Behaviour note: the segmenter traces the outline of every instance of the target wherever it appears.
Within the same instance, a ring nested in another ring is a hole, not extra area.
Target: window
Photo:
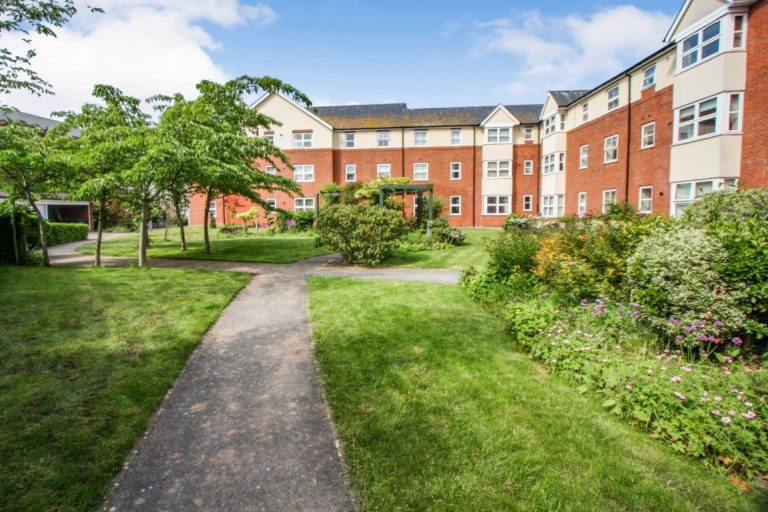
[[[389,164],[377,164],[377,179],[384,178],[390,178],[391,176],[391,165]]]
[[[461,196],[450,196],[450,215],[461,215]]]
[[[213,218],[216,218],[216,214],[217,210],[216,203],[215,201],[211,201],[209,204],[209,216]]]
[[[265,173],[269,175],[276,175],[276,170],[275,166],[270,165],[265,167]]]
[[[486,143],[510,143],[510,128],[486,128]]]
[[[610,206],[616,203],[616,189],[610,189],[608,190],[604,190],[602,196],[602,214],[606,214]]]
[[[604,163],[609,163],[618,161],[618,146],[619,140],[618,135],[613,135],[605,138],[604,147]]]
[[[582,122],[587,122],[589,119],[589,103],[586,103],[582,104]]]
[[[656,64],[653,64],[645,69],[643,72],[643,79],[642,88],[644,89],[655,85],[656,81]]]
[[[428,181],[428,163],[413,163],[413,177],[414,181]]]
[[[717,121],[718,103],[717,96],[680,109],[677,113],[677,128],[676,133],[678,142],[689,140],[715,133],[717,130]]]
[[[578,216],[584,216],[587,212],[587,192],[579,192],[578,197]]]
[[[720,49],[721,21],[718,20],[685,39],[682,42],[678,49],[680,57],[681,69],[689,67],[718,53]]]
[[[740,124],[741,102],[741,93],[734,93],[729,95],[729,107],[728,130],[731,131],[739,131],[741,126]]]
[[[265,201],[267,205],[266,211],[269,212],[276,210],[277,206],[277,200],[274,198],[267,198]]]
[[[265,134],[265,138],[269,143],[274,144],[274,133],[272,132],[268,132]]]
[[[484,214],[489,215],[505,215],[509,214],[510,196],[486,196],[484,199]]]
[[[459,129],[452,129],[451,132],[451,145],[455,146],[460,145],[461,141],[461,130]]]
[[[580,158],[579,163],[580,161],[579,168],[582,169],[586,169],[588,166],[589,147],[587,144],[580,146]]]
[[[548,118],[544,122],[544,130],[546,136],[556,131],[557,125],[557,114],[554,114]]]
[[[564,212],[564,195],[548,195],[546,196],[542,196],[542,216],[551,218],[563,216]]]
[[[294,211],[298,212],[303,211],[314,211],[315,205],[315,198],[294,198]]]
[[[345,135],[345,147],[350,148],[354,148],[355,146],[355,132],[346,132]]]
[[[451,162],[450,165],[450,179],[453,180],[460,180],[461,178],[461,162]]]
[[[556,152],[544,156],[543,161],[543,169],[542,174],[547,175],[552,174],[556,172],[563,172],[565,169],[565,152]]]
[[[524,195],[523,198],[523,211],[532,211],[533,201],[533,196],[531,195]]]
[[[355,182],[356,180],[356,165],[354,164],[347,164],[345,167],[345,178],[346,182]]]
[[[713,180],[706,181],[679,183],[675,185],[675,192],[673,198],[673,215],[678,218],[690,203],[696,199],[715,191],[717,183]],[[724,180],[722,186],[724,188],[733,183],[736,180]]]
[[[607,99],[607,108],[609,112],[619,107],[619,97],[620,89],[618,85],[608,90]]]
[[[294,165],[294,181],[299,182],[314,182],[314,165]]]
[[[655,121],[650,123],[646,124],[641,127],[641,149],[651,148],[655,146]]]
[[[734,49],[743,49],[744,47],[745,15],[735,15],[733,19],[733,45],[732,45]]]
[[[639,188],[638,213],[652,213],[653,190],[652,186],[645,186]]]
[[[486,178],[510,178],[510,161],[485,161],[486,171]]]
[[[377,131],[377,141],[378,147],[390,147],[390,131]]]
[[[531,127],[526,127],[525,130],[525,140],[533,140],[533,128]]]
[[[414,146],[427,146],[427,130],[416,130],[414,133]]]
[[[565,113],[560,116],[560,131],[565,131],[565,126],[567,114],[566,115]]]
[[[534,164],[533,160],[525,160],[524,163],[524,169],[523,174],[526,175],[533,175],[533,164]]]
[[[293,148],[312,148],[312,132],[293,132]]]

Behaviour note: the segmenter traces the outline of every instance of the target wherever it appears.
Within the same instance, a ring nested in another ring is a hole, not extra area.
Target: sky
[[[138,98],[178,92],[194,98],[196,83],[202,79],[221,81],[245,74],[257,76],[268,75],[283,79],[309,95],[315,105],[404,102],[413,108],[481,105],[543,103],[547,90],[592,88],[658,49],[683,0],[568,1],[412,0],[90,0],[76,3],[83,8],[68,25],[57,30],[57,38],[31,37],[37,53],[32,67],[54,87],[55,96],[36,97],[19,91],[1,100],[25,112],[46,116],[56,110],[76,110],[88,100],[94,83],[109,83]],[[6,48],[24,49],[20,37],[4,36],[2,43]],[[85,4],[102,7],[106,14],[89,14]]]

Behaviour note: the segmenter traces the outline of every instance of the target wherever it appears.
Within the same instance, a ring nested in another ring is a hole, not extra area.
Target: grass
[[[759,510],[757,499],[732,487],[724,475],[676,454],[604,412],[594,400],[579,393],[514,349],[499,321],[469,299],[457,286],[381,282],[315,277],[310,280],[310,305],[316,343],[316,353],[355,489],[366,510],[467,510],[628,511]]]
[[[385,261],[384,265],[408,268],[444,268],[459,269],[469,265],[482,266],[487,262],[488,256],[485,246],[485,240],[499,236],[499,230],[477,228],[460,228],[467,235],[463,245],[447,249],[412,252],[396,252],[394,256]]]
[[[0,267],[0,302],[2,306],[2,326],[0,338],[0,511],[51,510],[93,510],[100,502],[103,492],[131,448],[206,329],[250,277],[238,273],[161,269],[81,269]]]
[[[289,263],[329,253],[328,249],[315,246],[313,236],[306,234],[283,234],[271,236],[264,234],[235,237],[220,237],[217,229],[211,229],[211,247],[212,251],[209,255],[203,251],[203,227],[192,227],[186,229],[188,251],[180,251],[178,229],[169,229],[170,241],[163,241],[164,229],[152,230],[150,234],[151,244],[148,254],[150,258],[159,258],[272,263]],[[103,255],[110,256],[137,257],[138,235],[133,234],[104,242],[103,247]],[[94,254],[95,245],[86,245],[79,250],[87,254]]]

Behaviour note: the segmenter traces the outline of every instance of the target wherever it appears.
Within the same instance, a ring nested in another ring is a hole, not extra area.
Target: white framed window
[[[277,208],[277,200],[274,198],[268,198],[264,201],[267,205],[266,211],[269,212],[275,211]]]
[[[511,161],[485,161],[485,178],[507,178],[511,177]]]
[[[653,186],[644,186],[639,188],[638,209],[638,213],[651,213],[653,204]]]
[[[673,201],[672,208],[672,216],[679,217],[688,205],[696,199],[715,191],[735,189],[739,181],[735,178],[720,179],[678,183],[674,185]]]
[[[577,213],[579,217],[586,215],[587,211],[587,192],[578,192],[578,200]]]
[[[294,211],[298,212],[305,211],[314,211],[315,207],[315,199],[310,197],[303,197],[301,198],[294,198]]]
[[[533,207],[533,196],[531,195],[524,195],[523,198],[523,211],[532,211]]]
[[[453,180],[460,180],[461,178],[461,162],[451,162],[450,165],[450,179]]]
[[[268,132],[265,134],[265,138],[269,143],[274,144],[274,133],[272,132]]]
[[[589,119],[589,103],[587,102],[582,104],[582,122],[587,122]]]
[[[606,189],[608,190],[603,190],[602,195],[602,214],[606,214],[610,206],[616,203],[616,189]]]
[[[294,166],[294,181],[299,182],[314,182],[314,165],[308,164],[300,164]]]
[[[560,117],[560,131],[565,131],[567,113],[563,113]]]
[[[739,14],[733,16],[733,34],[732,47],[735,49],[743,49],[745,46],[745,38],[746,18],[744,14]]]
[[[354,164],[346,164],[345,167],[345,181],[348,182],[355,182],[356,180],[356,165]]]
[[[652,64],[652,65],[644,69],[643,73],[643,77],[642,88],[643,89],[653,86],[656,82],[656,64]]]
[[[450,196],[450,215],[454,216],[461,215],[461,196]]]
[[[451,145],[456,146],[460,145],[461,143],[461,130],[459,129],[452,129],[451,132]]]
[[[265,173],[269,175],[273,175],[273,176],[277,174],[275,166],[269,165],[265,167]]]
[[[345,132],[345,147],[348,148],[354,148],[355,146],[355,132]]]
[[[501,128],[486,128],[486,143],[510,143],[510,133],[511,129],[508,127]]]
[[[534,133],[533,131],[533,127],[525,127],[525,128],[524,134],[525,140],[533,140]]]
[[[216,201],[211,201],[209,204],[209,216],[213,218],[217,218],[216,217],[217,210]]]
[[[428,163],[413,163],[413,181],[427,181],[429,178],[428,167]]]
[[[732,93],[728,95],[728,103],[729,107],[728,112],[728,131],[736,132],[741,130],[741,102],[742,97],[741,93]]]
[[[385,163],[377,164],[377,179],[386,178],[391,178],[391,164]]]
[[[543,157],[542,168],[542,175],[548,175],[557,172],[565,172],[565,152],[556,152],[548,154]]]
[[[618,161],[619,135],[612,135],[612,136],[606,137],[604,143],[604,163],[610,163]]]
[[[617,85],[608,90],[607,95],[607,110],[611,111],[619,107],[619,101],[620,87]]]
[[[484,196],[484,215],[505,215],[509,214],[510,208],[510,196]]]
[[[564,195],[547,195],[542,197],[542,204],[541,211],[543,217],[552,218],[564,216]]]
[[[676,136],[678,142],[690,140],[716,133],[718,128],[717,124],[718,110],[718,98],[714,97],[682,108],[678,110],[676,118],[677,123]]]
[[[414,130],[414,146],[427,146],[428,139],[427,138],[427,130]]]
[[[641,149],[645,149],[650,148],[655,146],[655,122],[651,122],[646,124],[641,127]]]
[[[557,114],[553,114],[544,121],[544,132],[546,136],[556,131],[557,127]]]
[[[534,161],[532,160],[525,160],[524,163],[524,167],[523,174],[526,175],[533,175],[533,171]]]
[[[312,148],[312,132],[293,132],[293,148]]]
[[[390,131],[377,131],[377,143],[378,147],[390,147]]]
[[[680,66],[681,69],[685,69],[697,63],[705,60],[719,53],[721,49],[721,20],[718,20],[683,40],[678,46],[678,51]]]
[[[580,146],[580,150],[579,169],[586,169],[590,163],[588,163],[589,157],[589,144],[584,145]]]

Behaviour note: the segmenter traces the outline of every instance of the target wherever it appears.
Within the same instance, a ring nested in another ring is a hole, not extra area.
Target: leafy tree
[[[0,4],[0,38],[5,34],[20,33],[28,36],[31,32],[55,38],[54,28],[63,26],[78,12],[74,0],[3,0]],[[31,67],[31,61],[37,52],[30,46],[31,40],[24,36],[23,41],[29,47],[24,51],[17,53],[14,48],[0,47],[0,94],[6,94],[13,90],[23,89],[37,95],[52,94],[51,85],[41,78]],[[100,8],[89,7],[90,12],[103,12]]]

